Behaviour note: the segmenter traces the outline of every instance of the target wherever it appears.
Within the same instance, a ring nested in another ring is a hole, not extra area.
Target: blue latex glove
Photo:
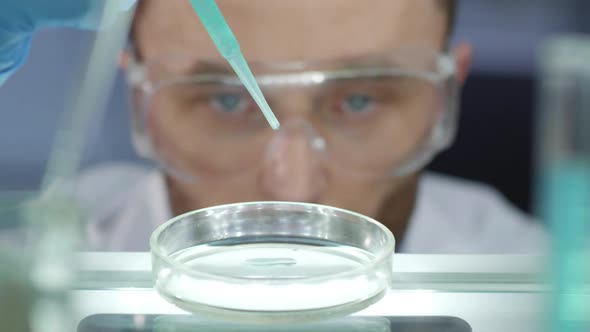
[[[130,9],[134,4],[136,0],[0,0],[0,85],[4,83],[8,77],[18,69],[23,62],[29,50],[32,34],[36,31],[44,28],[57,27],[65,27],[83,29],[97,29],[101,23],[104,6],[110,1],[115,1],[122,12]]]

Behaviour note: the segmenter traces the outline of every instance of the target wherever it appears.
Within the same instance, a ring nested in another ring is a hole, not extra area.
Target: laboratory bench
[[[86,253],[78,255],[79,267],[78,279],[71,294],[75,312],[74,319],[79,332],[185,331],[350,331],[444,331],[453,332],[476,331],[498,331],[509,332],[542,331],[547,321],[547,305],[550,293],[545,277],[547,259],[536,256],[481,256],[413,255],[395,255],[392,287],[381,300],[366,309],[347,317],[290,326],[260,326],[230,322],[211,322],[184,312],[161,298],[154,289],[151,271],[151,258],[149,253]]]

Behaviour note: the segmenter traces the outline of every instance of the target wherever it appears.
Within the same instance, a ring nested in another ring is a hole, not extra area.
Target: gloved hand
[[[0,0],[0,86],[4,83],[9,76],[16,71],[23,62],[28,52],[32,35],[36,31],[44,28],[57,27],[66,27],[82,29],[97,29],[101,23],[104,10],[109,1],[114,1],[121,12],[128,10],[133,6],[136,0]]]

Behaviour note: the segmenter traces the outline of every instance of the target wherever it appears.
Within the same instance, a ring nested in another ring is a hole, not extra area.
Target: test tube
[[[538,171],[537,184],[537,208],[541,218],[546,222],[551,235],[551,265],[550,280],[552,284],[552,292],[548,327],[551,332],[563,331],[580,332],[590,330],[590,152],[590,36],[564,36],[549,41],[539,51],[539,64],[537,150]]]

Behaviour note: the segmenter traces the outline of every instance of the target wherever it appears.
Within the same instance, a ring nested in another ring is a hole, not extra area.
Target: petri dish
[[[163,298],[180,308],[195,314],[219,319],[258,323],[271,323],[313,320],[346,315],[363,309],[379,300],[391,285],[395,240],[392,233],[379,222],[357,213],[337,208],[315,204],[286,202],[254,202],[218,206],[202,209],[176,217],[156,229],[150,240],[155,288]]]

